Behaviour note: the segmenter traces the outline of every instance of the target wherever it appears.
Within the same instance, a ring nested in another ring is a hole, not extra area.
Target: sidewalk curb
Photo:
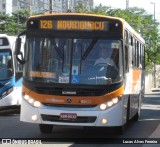
[[[150,95],[148,94],[153,95],[160,95],[160,88],[152,88],[149,90],[145,91],[145,93],[144,94]]]

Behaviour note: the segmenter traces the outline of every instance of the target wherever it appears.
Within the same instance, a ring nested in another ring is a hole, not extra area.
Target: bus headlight
[[[118,103],[122,96],[118,96],[120,97],[116,97],[109,101],[104,103],[100,104],[100,106],[99,106],[101,110],[107,110],[105,109],[109,108]]]
[[[105,110],[107,108],[107,104],[104,103],[100,105],[100,109],[103,110]]]
[[[29,98],[28,102],[31,104],[35,101],[31,98]]]
[[[33,106],[38,108],[42,105],[41,104],[40,102],[35,100],[31,97],[27,95],[25,95],[23,96],[26,101]]]
[[[36,107],[40,107],[41,105],[42,104],[38,101],[34,101],[33,105]]]

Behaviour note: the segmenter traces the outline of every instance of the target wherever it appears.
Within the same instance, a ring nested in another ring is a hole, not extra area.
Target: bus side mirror
[[[14,51],[16,51],[16,55],[20,54],[21,50],[20,52],[21,46],[21,38],[17,38],[16,41],[16,45],[15,46],[16,50]]]
[[[25,33],[26,32],[24,32],[20,34],[16,40],[15,47],[15,53],[17,61],[21,64],[24,64],[25,62],[23,56],[23,52],[22,54],[21,47],[22,39],[19,37]]]
[[[17,38],[16,41],[15,50],[16,58],[20,64],[24,64],[24,60],[23,55],[21,51],[21,38]]]

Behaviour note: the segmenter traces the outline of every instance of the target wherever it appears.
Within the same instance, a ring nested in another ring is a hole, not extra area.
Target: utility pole
[[[32,0],[29,0],[29,16],[33,15],[32,14]]]
[[[153,72],[153,83],[154,81],[153,85],[154,83],[154,88],[156,88],[156,62],[154,61],[153,65],[154,63],[153,68],[154,71]],[[150,3],[154,5],[154,26],[155,24],[155,2],[152,2]]]
[[[153,2],[150,3],[154,5],[154,24],[155,22],[155,3]]]
[[[49,0],[49,12],[52,13],[52,0]]]
[[[129,0],[126,0],[126,9],[129,9]]]
[[[68,0],[68,8],[67,12],[70,13],[71,12],[70,5],[70,0]]]
[[[17,21],[17,27],[18,25],[17,30],[17,34],[19,34],[19,15],[20,11],[19,7],[20,9],[19,0],[17,2],[18,8]]]

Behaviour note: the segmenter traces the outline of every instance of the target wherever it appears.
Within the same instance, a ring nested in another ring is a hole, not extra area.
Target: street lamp
[[[129,0],[126,0],[126,9],[130,8],[129,7]]]
[[[153,76],[154,88],[156,88],[156,64],[154,60],[154,68],[153,66],[154,70],[153,73],[154,71]],[[154,5],[154,25],[155,23],[155,2],[152,2],[150,3]]]
[[[154,24],[155,22],[155,2],[152,2],[150,3],[154,5]]]
[[[32,0],[29,0],[29,14],[31,17],[32,13]]]

